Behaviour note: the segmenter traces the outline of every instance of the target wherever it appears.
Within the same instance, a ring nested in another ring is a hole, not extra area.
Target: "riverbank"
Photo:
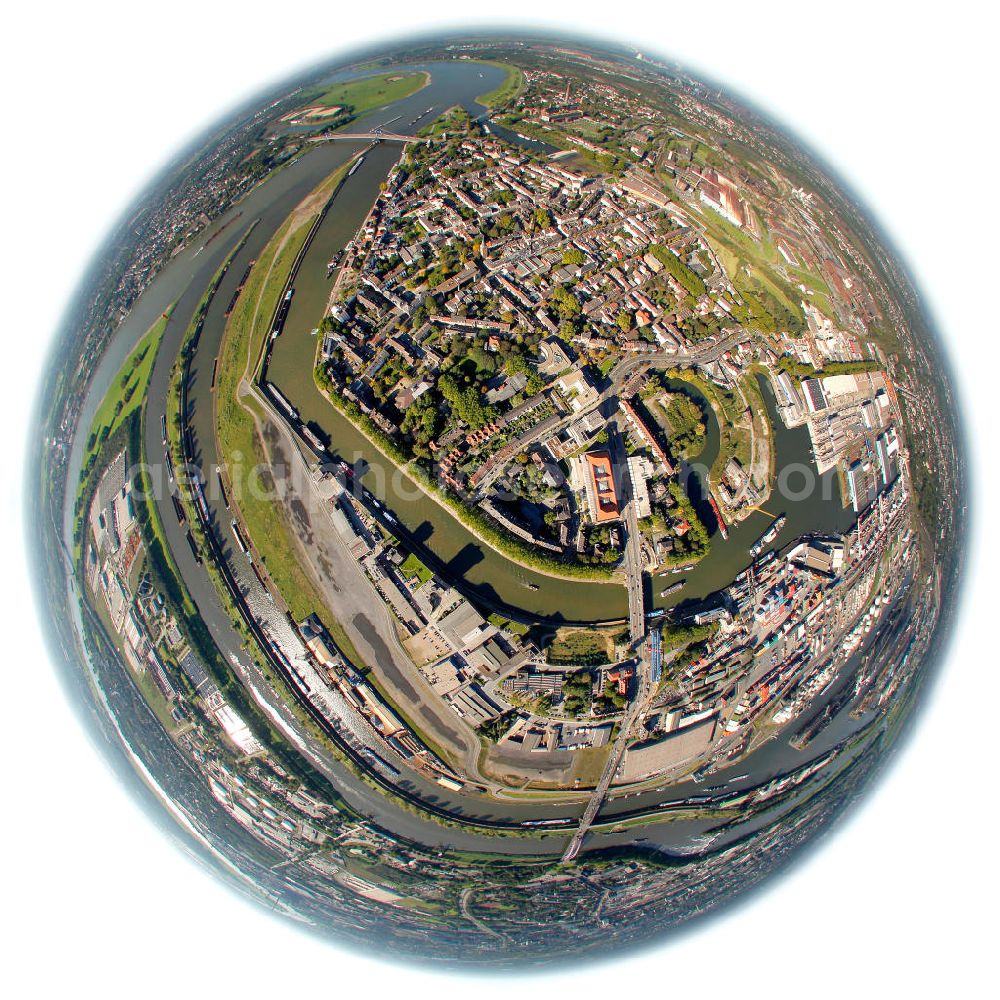
[[[505,534],[499,526],[494,528],[487,517],[429,483],[426,472],[405,456],[384,433],[375,428],[362,412],[343,400],[324,384],[317,373],[316,386],[327,402],[334,408],[414,486],[459,521],[483,544],[518,565],[555,579],[574,580],[581,579],[610,582],[621,576],[621,569],[563,563],[554,558],[538,553],[520,539]]]
[[[290,541],[291,526],[281,518],[278,506],[265,497],[267,491],[249,487],[267,485],[267,456],[260,435],[258,410],[247,400],[245,386],[259,365],[263,344],[270,331],[270,322],[286,284],[293,264],[325,204],[350,168],[351,161],[334,171],[306,197],[273,236],[259,256],[226,326],[220,348],[213,416],[219,464],[226,469],[231,500],[264,567],[292,613],[299,620],[315,612],[348,659],[363,668],[356,649],[300,565]]]
[[[476,97],[475,102],[491,109],[496,108],[514,100],[524,89],[526,85],[526,81],[523,71],[509,64],[497,61],[476,60],[480,64],[493,66],[504,70],[506,74],[504,81],[494,89]]]
[[[431,75],[426,69],[407,73],[388,72],[335,84],[327,88],[317,88],[306,93],[303,103],[308,106],[302,111],[291,113],[298,118],[316,119],[316,124],[322,124],[322,115],[338,110],[349,109],[353,120],[380,107],[396,103],[414,95],[430,85]],[[307,115],[306,111],[324,109],[321,113]]]

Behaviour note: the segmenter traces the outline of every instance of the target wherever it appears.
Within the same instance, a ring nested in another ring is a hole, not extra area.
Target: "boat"
[[[773,542],[786,523],[787,519],[786,515],[783,514],[774,520],[772,524],[749,550],[752,557],[756,558],[762,550]]]
[[[347,176],[351,178],[364,162],[366,157],[362,154],[357,160],[351,168]]]
[[[709,503],[716,518],[720,534],[723,540],[728,540],[728,532],[717,503],[714,497],[709,496]]]
[[[526,582],[526,583],[522,584],[528,589],[532,591],[536,591],[540,588],[538,584]]]
[[[694,564],[687,564],[682,566],[676,566],[659,570],[655,575],[659,576],[676,575],[692,570],[694,568]]]
[[[344,254],[344,250],[338,250],[331,258],[328,262],[326,275],[328,279],[340,263]]]
[[[680,590],[684,587],[686,581],[682,580],[675,583],[661,591],[660,596],[662,598],[668,597]]]

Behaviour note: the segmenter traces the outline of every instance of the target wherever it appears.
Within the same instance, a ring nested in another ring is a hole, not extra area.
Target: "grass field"
[[[598,665],[610,662],[613,655],[612,632],[593,629],[569,628],[560,628],[546,650],[546,659],[551,664],[575,664]]]
[[[85,466],[92,455],[96,453],[102,443],[122,425],[129,416],[139,408],[145,398],[154,361],[172,306],[149,329],[123,363],[115,377],[115,381],[102,401],[95,415],[83,460]]]
[[[270,321],[294,259],[306,238],[313,221],[350,165],[346,164],[320,184],[292,214],[260,254],[227,327],[220,353],[216,398],[216,424],[220,456],[227,467],[250,467],[267,461],[254,418],[262,416],[249,398],[237,398],[241,381],[255,369]],[[357,652],[338,621],[330,614],[311,579],[301,566],[281,506],[254,490],[239,490],[237,503],[249,534],[273,583],[297,620],[315,612],[345,655],[359,667],[363,667]],[[243,456],[242,463],[233,460],[237,452]]]
[[[348,107],[357,116],[370,110],[411,96],[429,83],[429,74],[422,72],[410,72],[406,73],[390,72],[366,78],[339,83],[313,97],[308,103],[325,107]]]
[[[693,206],[705,228],[706,237],[738,291],[757,282],[792,313],[801,314],[799,303],[803,299],[813,302],[825,315],[832,316],[829,287],[821,276],[808,270],[788,265],[766,232],[758,242],[710,209]],[[794,285],[801,284],[808,290],[804,293]],[[788,274],[789,280],[783,279],[778,269]]]
[[[411,552],[401,565],[400,569],[405,578],[415,576],[423,583],[430,579],[432,575],[431,571]]]
[[[575,763],[574,778],[579,781],[581,786],[586,787],[596,786],[605,768],[611,749],[610,743],[600,747],[588,747],[577,751]]]
[[[525,78],[523,72],[516,67],[503,63],[488,63],[503,69],[506,74],[504,81],[495,89],[477,97],[476,102],[490,108],[494,108],[507,103],[519,95],[525,87]]]

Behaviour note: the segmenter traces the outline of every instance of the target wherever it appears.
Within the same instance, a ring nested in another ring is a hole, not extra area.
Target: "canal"
[[[163,310],[182,299],[176,318],[167,328],[150,387],[152,437],[157,415],[164,407],[169,369],[198,296],[253,220],[260,220],[234,260],[209,311],[194,365],[191,392],[195,433],[204,466],[215,460],[210,372],[226,325],[223,311],[243,271],[302,198],[365,143],[336,142],[319,145],[268,178],[215,223],[161,272],[119,327],[92,380],[76,434],[67,482],[75,483],[91,417],[125,357]],[[330,290],[325,267],[332,254],[352,237],[401,150],[388,144],[377,147],[345,186],[323,224],[300,271],[289,319],[272,359],[271,377],[294,399],[306,419],[315,419],[344,458],[362,457],[373,465],[369,486],[392,482],[390,463],[316,392],[312,379],[315,335]],[[535,614],[601,620],[625,614],[625,590],[618,585],[556,580],[524,570],[477,541],[449,512],[411,487],[393,504],[400,519],[482,592]],[[501,83],[503,71],[495,67],[449,63],[435,69],[431,85],[390,109],[378,109],[351,129],[375,127],[401,111],[405,121],[391,126],[400,132],[418,112],[437,103],[439,112],[458,103],[475,113],[483,111],[467,95],[484,93]],[[748,549],[770,521],[761,513],[734,530],[727,544],[715,538],[712,553],[690,574],[682,598],[703,596],[729,583],[749,559]],[[854,520],[841,504],[835,481],[825,494],[766,505],[775,513],[786,512],[789,520],[777,543],[783,545],[801,532],[841,530]],[[778,468],[800,462],[814,470],[805,429],[787,431],[778,420],[769,387],[762,387],[774,432]],[[566,810],[550,803],[505,803],[496,811],[515,816],[555,816]],[[708,442],[698,460],[708,467],[718,448],[718,426],[710,416]],[[189,581],[200,606],[208,606],[212,583],[207,579]],[[777,768],[780,741],[759,750],[759,764]],[[442,836],[455,846],[477,846],[479,839],[451,829]],[[399,811],[370,803],[372,811],[398,830]],[[414,819],[406,834],[428,835],[422,820]],[[68,490],[66,528],[70,530],[73,490]],[[666,843],[679,839],[680,830],[656,835]],[[537,849],[537,843],[526,838],[515,849]],[[832,726],[819,745],[842,734]],[[152,446],[146,459],[157,462]],[[538,592],[524,585],[537,581]],[[362,789],[365,799],[376,798]]]
[[[299,271],[288,321],[272,352],[269,377],[328,442],[331,451],[346,462],[367,465],[363,484],[391,509],[404,527],[443,562],[446,570],[486,600],[546,618],[573,621],[606,621],[627,615],[626,593],[622,584],[552,577],[522,566],[478,540],[447,508],[425,494],[319,393],[312,376],[318,327],[324,313],[332,281],[326,277],[328,260],[353,237],[378,194],[379,186],[399,154],[395,149],[383,145],[368,155],[362,167],[346,182],[321,227]],[[802,470],[798,477],[782,476],[786,496],[774,495],[765,507],[770,513],[757,512],[731,530],[728,542],[715,533],[710,553],[685,577],[684,589],[665,600],[654,596],[677,577],[656,577],[651,586],[656,607],[696,601],[728,585],[750,562],[749,550],[774,519],[769,515],[787,514],[787,522],[774,544],[781,548],[803,533],[844,531],[853,521],[851,512],[843,507],[835,474],[817,475],[806,428],[786,429],[780,422],[768,381],[761,378],[761,389],[773,431],[777,468]],[[671,379],[671,387],[695,396],[706,412],[707,441],[696,463],[681,469],[698,507],[707,495],[707,474],[720,448],[720,428],[711,406],[691,383]],[[809,491],[799,488],[804,481],[815,484]]]
[[[767,412],[775,455],[775,482],[770,498],[743,522],[729,527],[727,541],[718,533],[716,520],[708,504],[708,472],[720,452],[721,434],[717,416],[705,395],[689,381],[669,378],[665,380],[669,391],[685,393],[699,405],[705,417],[706,441],[702,451],[690,461],[681,463],[680,476],[698,513],[711,533],[711,552],[691,570],[679,577],[670,575],[654,579],[654,589],[657,594],[674,580],[684,579],[684,589],[668,598],[655,598],[656,607],[667,607],[701,599],[729,585],[738,574],[751,563],[750,549],[779,515],[785,514],[787,521],[769,548],[782,549],[802,535],[812,533],[842,533],[854,524],[854,512],[844,506],[835,469],[819,476],[812,453],[810,437],[807,427],[788,428],[781,422],[770,383],[767,378],[758,375],[758,383]]]
[[[627,612],[625,588],[617,583],[557,579],[524,567],[482,543],[443,506],[423,493],[318,393],[312,378],[317,328],[323,316],[330,288],[326,264],[355,234],[402,149],[386,142],[369,151],[362,166],[347,180],[319,230],[298,274],[289,319],[272,355],[269,377],[328,438],[332,450],[350,463],[361,459],[369,468],[364,484],[386,502],[409,532],[438,556],[449,573],[462,578],[483,600],[523,610],[527,615],[574,621],[623,619]],[[315,185],[367,144],[360,142],[320,143],[261,184],[164,269],[119,328],[94,377],[81,422],[84,429],[123,359],[157,316],[193,283],[205,283],[252,220],[260,219],[245,247],[236,256],[207,319],[192,372],[190,394],[192,421],[204,467],[217,461],[212,425],[211,366],[217,356],[225,322],[222,311],[247,263],[254,258],[290,211]],[[779,422],[769,384],[761,386],[774,434],[777,470],[793,465],[808,469],[820,487],[803,496],[773,498],[766,506],[772,514],[786,513],[788,520],[776,543],[781,547],[803,532],[844,530],[853,519],[842,505],[834,476],[816,477],[806,429],[788,430]],[[433,107],[435,116],[450,107],[461,106],[476,118],[486,110],[473,99],[502,83],[503,69],[472,63],[415,64],[431,73],[431,84],[393,106],[376,109],[349,127],[353,132],[382,125],[400,132],[414,132],[432,119],[420,114]],[[772,520],[759,512],[731,530],[728,542],[715,535],[710,554],[685,576],[685,588],[667,600],[649,595],[658,606],[700,599],[727,585],[749,562],[749,549]],[[702,466],[709,468],[719,447],[719,427],[710,406],[702,400],[708,416],[708,440],[690,477],[692,492],[706,489]],[[175,353],[181,332],[175,326],[164,340],[163,353]],[[669,577],[653,580],[650,590],[658,593]],[[79,436],[73,452],[82,451]],[[687,382],[684,391],[698,393]]]

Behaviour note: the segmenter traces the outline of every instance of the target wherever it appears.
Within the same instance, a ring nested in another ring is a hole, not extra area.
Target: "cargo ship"
[[[365,156],[361,155],[351,168],[347,176],[350,177],[354,175],[357,170],[361,167],[365,160]]]
[[[229,317],[233,310],[246,284],[256,260],[254,259],[248,263],[229,302],[224,313],[224,317]]]
[[[728,532],[717,503],[714,497],[709,496],[709,502],[718,524],[719,532],[724,540],[728,540]]]
[[[289,288],[279,306],[270,338],[272,342],[277,338],[282,331],[289,309],[294,290],[293,288]]]

